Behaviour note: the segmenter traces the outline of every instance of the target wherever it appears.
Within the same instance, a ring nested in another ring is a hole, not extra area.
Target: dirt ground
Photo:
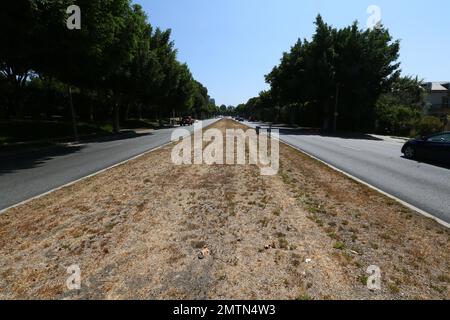
[[[280,144],[281,169],[277,176],[264,177],[257,166],[198,165],[174,166],[170,156],[173,146],[168,146],[78,183],[11,210],[0,216],[0,299],[303,299],[450,299],[450,234],[449,230],[370,189],[349,179],[288,146]],[[380,266],[382,290],[370,291],[366,286],[367,279],[366,268],[371,265]],[[79,264],[81,272],[81,290],[67,290],[67,267]],[[213,125],[221,130],[243,126],[229,120],[223,120]]]

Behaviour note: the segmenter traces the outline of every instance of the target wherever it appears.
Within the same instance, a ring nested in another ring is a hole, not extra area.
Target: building
[[[427,82],[422,85],[427,92],[427,96],[426,100],[427,104],[425,112],[429,115],[435,116],[441,119],[445,126],[445,130],[450,131],[450,102],[449,104],[450,96],[450,82]]]
[[[449,98],[450,100],[450,82],[427,82],[422,86],[428,91],[427,100],[427,106],[428,104],[427,110],[430,115],[441,116],[449,115],[450,113]]]

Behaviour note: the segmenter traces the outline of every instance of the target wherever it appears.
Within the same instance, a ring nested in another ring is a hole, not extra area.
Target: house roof
[[[425,84],[426,88],[431,91],[449,91],[450,89],[450,82],[429,82]]]

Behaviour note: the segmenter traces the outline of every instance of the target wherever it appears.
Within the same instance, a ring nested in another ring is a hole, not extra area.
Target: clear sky
[[[389,28],[394,38],[401,40],[401,60],[403,73],[409,75],[416,75],[430,81],[450,81],[450,1],[446,0],[268,0],[134,0],[142,5],[147,13],[151,24],[165,29],[171,28],[173,32],[172,37],[179,51],[179,60],[188,64],[195,78],[206,86],[217,104],[236,105],[246,101],[268,87],[263,78],[278,63],[283,51],[288,51],[298,38],[310,38],[314,31],[313,23],[317,14],[321,14],[326,22],[338,27],[349,25],[355,20],[360,21],[360,26],[365,28],[368,17],[367,8],[371,5],[377,5],[381,10],[381,17],[384,25]]]

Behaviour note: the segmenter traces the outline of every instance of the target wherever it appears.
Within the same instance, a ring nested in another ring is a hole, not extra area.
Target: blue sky
[[[171,28],[173,32],[172,37],[179,51],[179,60],[188,64],[195,78],[204,84],[218,104],[235,105],[246,101],[268,87],[263,77],[278,63],[283,51],[288,51],[298,38],[310,38],[314,31],[313,23],[317,14],[321,14],[326,22],[338,27],[346,26],[356,19],[364,29],[369,15],[366,10],[371,4],[380,7],[383,24],[389,28],[394,38],[401,40],[401,60],[403,73],[409,75],[418,75],[426,80],[441,81],[450,80],[450,0],[429,0],[425,1],[411,0],[224,0],[134,0],[142,5],[147,13],[151,24],[165,29]]]

